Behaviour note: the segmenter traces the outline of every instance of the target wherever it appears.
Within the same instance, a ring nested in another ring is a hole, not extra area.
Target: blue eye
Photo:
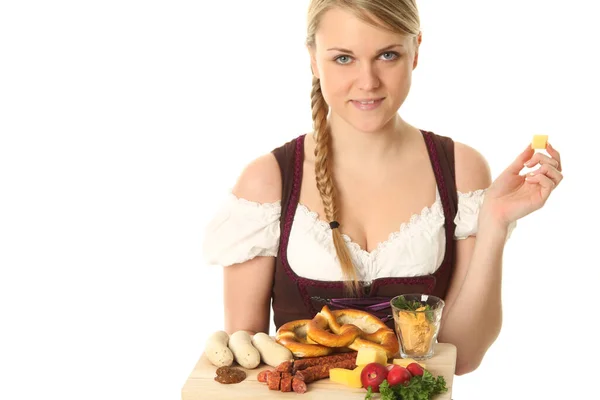
[[[335,61],[340,64],[345,65],[343,64],[348,64],[351,60],[350,56],[342,55],[340,56],[335,58]]]
[[[383,59],[389,61],[397,59],[399,56],[399,54],[395,52],[384,52],[386,53],[382,53],[381,57],[383,57]]]

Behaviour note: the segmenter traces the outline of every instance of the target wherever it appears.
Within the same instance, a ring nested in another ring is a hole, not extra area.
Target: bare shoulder
[[[281,200],[282,183],[281,174],[278,163],[273,153],[267,153],[251,161],[242,171],[232,191],[235,196],[251,201],[261,203],[269,203]]]
[[[457,191],[464,193],[489,187],[491,183],[491,173],[489,165],[484,156],[478,151],[472,147],[460,142],[455,142],[454,147],[455,161],[456,179]]]

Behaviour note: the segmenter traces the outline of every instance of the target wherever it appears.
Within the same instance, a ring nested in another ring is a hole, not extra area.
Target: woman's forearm
[[[456,374],[459,375],[476,370],[489,346],[495,341],[500,331],[502,323],[501,283],[502,279],[502,259],[508,228],[489,219],[481,218],[479,224],[479,228],[469,266],[458,295],[453,303],[444,314],[439,338],[440,342],[448,342],[457,345],[457,359]]]

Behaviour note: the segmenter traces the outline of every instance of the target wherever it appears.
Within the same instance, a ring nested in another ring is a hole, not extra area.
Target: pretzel
[[[388,358],[394,357],[397,353],[399,349],[399,344],[395,332],[386,325],[378,318],[368,312],[352,309],[344,309],[331,311],[326,304],[322,309],[309,324],[307,333],[311,339],[321,344],[334,347],[335,344],[349,342],[344,345],[353,350],[357,350],[362,347],[373,347],[378,348],[386,352]],[[332,334],[324,330],[319,330],[323,325],[322,319],[327,321],[329,329],[334,333],[340,335],[339,341],[332,340]],[[354,327],[358,333],[353,340],[349,341],[356,331],[348,327],[350,326]]]
[[[312,319],[306,319],[290,321],[279,328],[276,335],[276,341],[290,350],[297,358],[322,356],[337,352],[352,350],[358,351],[362,347],[377,348],[385,352],[388,358],[392,358],[398,353],[399,343],[395,332],[374,315],[364,311],[353,309],[344,309],[331,311],[326,304]]]
[[[316,343],[307,336],[307,327],[311,320],[307,319],[291,321],[283,325],[277,330],[276,337],[276,341],[290,350],[294,356],[299,358],[306,357],[317,357],[331,354],[335,350],[331,347],[329,347]]]
[[[325,305],[321,311],[307,324],[307,336],[312,340],[320,344],[330,347],[347,347],[357,339],[363,333],[361,329],[349,321],[340,325],[337,320],[336,316],[334,316],[326,305]]]

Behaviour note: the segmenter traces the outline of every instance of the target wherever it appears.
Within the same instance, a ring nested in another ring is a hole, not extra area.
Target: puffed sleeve
[[[278,251],[280,232],[279,222],[281,211],[281,205],[279,201],[274,203],[258,203],[239,198],[230,193],[222,206],[206,227],[203,245],[204,258],[209,265],[217,265],[226,266],[250,260],[257,256],[276,256]]]
[[[483,189],[465,193],[458,192],[458,208],[455,220],[456,226],[455,235],[455,239],[461,240],[471,236],[476,236],[478,229],[478,220],[479,212],[485,196],[486,189]],[[507,241],[509,239],[516,225],[516,221],[509,225],[507,237]]]

